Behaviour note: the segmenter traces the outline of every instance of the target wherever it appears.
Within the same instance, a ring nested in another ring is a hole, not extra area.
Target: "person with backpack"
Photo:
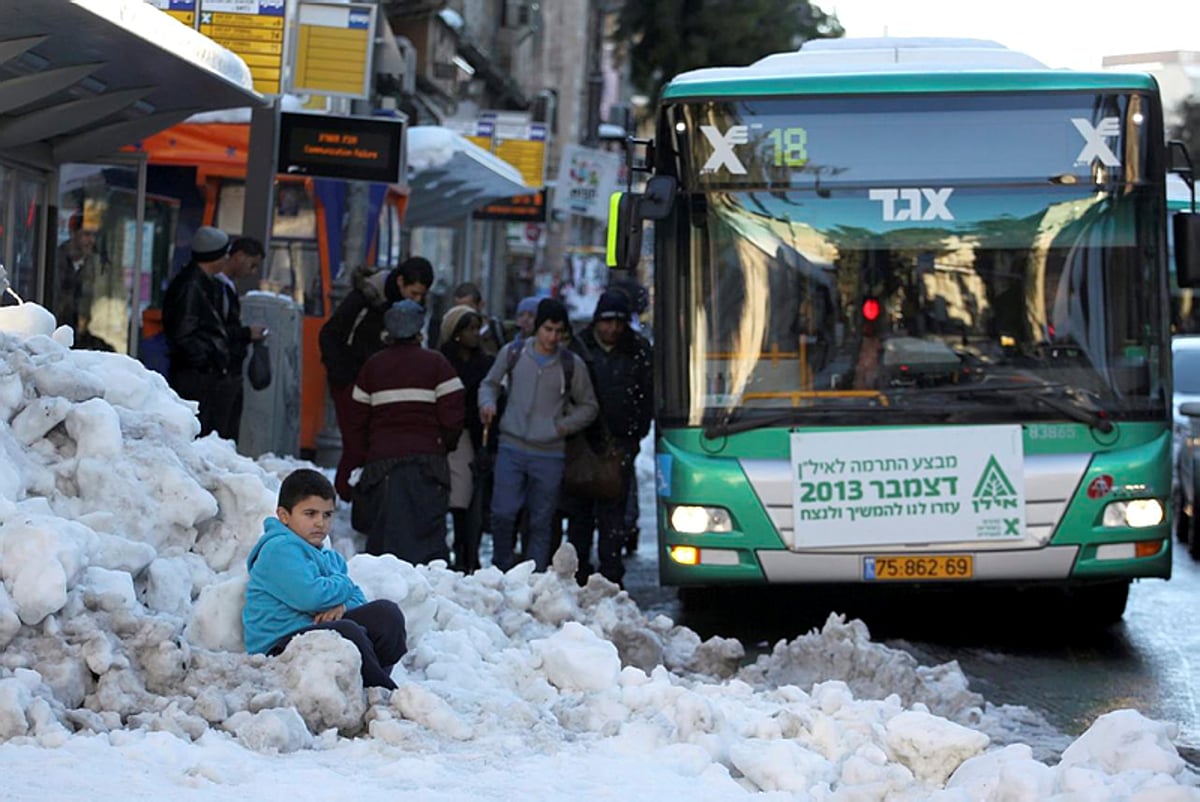
[[[507,385],[503,414],[499,416],[500,443],[494,470],[494,489],[491,507],[491,523],[493,539],[493,564],[506,571],[514,564],[513,535],[518,515],[523,505],[529,510],[530,530],[526,556],[534,560],[537,571],[545,571],[550,559],[551,534],[563,473],[566,437],[584,430],[598,415],[598,406],[587,370],[577,363],[578,357],[560,345],[569,325],[566,308],[556,299],[544,299],[538,305],[532,337],[508,345],[498,357],[479,388],[480,420],[488,428],[495,422],[502,392]]]

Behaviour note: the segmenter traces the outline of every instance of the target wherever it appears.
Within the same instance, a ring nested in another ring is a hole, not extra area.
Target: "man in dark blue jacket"
[[[653,415],[652,372],[652,351],[649,342],[629,326],[630,310],[626,294],[610,289],[598,299],[592,322],[573,339],[571,346],[587,364],[600,409],[596,427],[602,426],[624,454],[622,465],[622,492],[617,500],[588,502],[574,499],[568,506],[569,518],[568,537],[579,556],[578,582],[584,583],[593,570],[590,558],[594,530],[598,528],[597,552],[600,574],[620,585],[624,574],[622,551],[625,541],[624,516],[629,488],[635,480],[634,462],[641,440],[649,431]],[[605,432],[591,432],[593,436],[602,437]]]

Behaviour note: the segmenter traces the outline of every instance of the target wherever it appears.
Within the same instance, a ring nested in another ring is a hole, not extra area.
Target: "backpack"
[[[503,357],[506,361],[505,382],[501,389],[497,402],[496,420],[499,421],[504,415],[506,408],[511,385],[513,371],[520,357],[524,344],[524,340],[514,340],[504,346],[502,353],[497,355],[497,360]],[[564,382],[564,396],[569,397],[572,382],[575,368],[575,361],[579,357],[568,349],[562,348],[560,354],[569,355],[569,360],[560,356],[560,362],[562,366]]]
[[[572,383],[577,355],[567,348],[560,348],[560,358],[564,379],[564,394],[569,394]],[[524,344],[524,340],[516,340],[505,346],[506,358],[506,367],[505,376],[510,384],[513,370],[519,360]],[[561,355],[569,357],[564,359]]]

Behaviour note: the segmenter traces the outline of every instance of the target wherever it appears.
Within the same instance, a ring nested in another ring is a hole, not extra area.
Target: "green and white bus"
[[[1171,168],[1157,84],[1148,75],[1054,71],[1027,56],[981,40],[818,40],[743,68],[702,69],[678,76],[664,88],[647,154],[647,189],[614,199],[609,260],[616,270],[635,267],[643,220],[654,219],[657,457],[660,580],[683,588],[764,583],[947,583],[1054,584],[1068,587],[1098,621],[1120,619],[1132,578],[1170,576],[1171,361],[1164,177]],[[1196,217],[1183,221],[1184,237],[1197,237]]]

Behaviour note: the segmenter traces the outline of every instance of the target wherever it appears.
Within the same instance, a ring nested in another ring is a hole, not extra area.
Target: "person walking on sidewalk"
[[[466,431],[449,457],[451,483],[450,494],[450,509],[454,531],[453,537],[454,569],[468,574],[479,568],[479,548],[483,523],[484,476],[480,475],[481,462],[489,456],[484,453],[483,428],[478,409],[478,389],[493,363],[493,357],[486,354],[481,346],[481,332],[483,317],[470,305],[457,305],[448,310],[442,320],[440,328],[441,350],[456,371],[464,386]]]
[[[493,564],[505,571],[514,565],[513,538],[516,521],[522,506],[528,507],[530,532],[526,556],[534,560],[537,571],[545,571],[550,559],[551,533],[563,474],[565,438],[586,428],[596,417],[599,408],[586,369],[572,369],[569,385],[563,361],[579,359],[560,345],[569,325],[566,308],[556,299],[544,299],[538,305],[531,337],[508,345],[498,356],[479,390],[480,420],[487,427],[496,419],[503,384],[508,383],[504,412],[499,421],[500,443],[495,467],[491,517],[493,541]],[[509,370],[509,348],[519,349],[519,355]]]
[[[568,536],[579,557],[578,581],[583,584],[592,572],[591,553],[594,532],[598,527],[599,535],[596,544],[600,574],[614,583],[621,584],[624,576],[622,553],[626,538],[625,515],[630,485],[635,482],[634,461],[642,438],[649,432],[653,417],[652,372],[652,350],[648,341],[629,326],[631,313],[626,296],[617,290],[607,290],[599,299],[591,322],[573,341],[572,347],[582,356],[597,392],[600,413],[596,425],[598,439],[610,438],[621,451],[621,492],[617,499],[609,501],[571,500]]]
[[[447,455],[456,446],[464,424],[464,385],[442,353],[421,347],[421,335],[425,317],[424,309],[414,301],[404,300],[393,305],[383,318],[391,345],[367,360],[353,387],[343,434],[343,453],[337,470],[335,486],[341,498],[368,505],[367,552],[374,555],[389,553],[414,564],[449,559],[446,538],[446,518],[449,507],[450,476]],[[354,489],[350,477],[356,468],[363,468]]]

